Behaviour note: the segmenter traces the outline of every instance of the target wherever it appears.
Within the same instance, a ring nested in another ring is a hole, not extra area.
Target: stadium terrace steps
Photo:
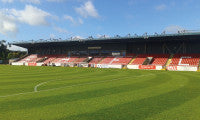
[[[133,58],[129,63],[130,66],[136,58],[137,56],[137,55],[134,57]]]
[[[165,65],[165,67],[170,65],[172,59],[174,55],[175,54],[171,54]]]

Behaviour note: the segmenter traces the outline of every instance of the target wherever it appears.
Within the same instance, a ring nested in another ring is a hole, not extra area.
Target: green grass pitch
[[[36,67],[12,66],[0,65],[0,120],[200,120],[200,73],[196,72],[180,72],[158,71],[137,70],[117,69],[77,68],[51,67]]]

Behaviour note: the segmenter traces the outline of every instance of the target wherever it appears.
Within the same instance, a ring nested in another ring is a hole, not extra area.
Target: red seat
[[[42,56],[38,56],[37,54],[34,54],[30,55],[19,61],[20,62],[28,62],[26,63],[32,62],[36,62],[43,58]]]
[[[117,58],[114,58],[111,64],[116,64],[127,65],[132,59],[132,57],[125,57],[119,58],[121,57]]]
[[[174,57],[173,57],[171,62],[170,65],[174,65],[187,66],[198,66],[199,65],[200,55],[200,54],[175,54]]]
[[[115,57],[107,57],[103,59],[100,63],[101,64],[110,64],[114,58]]]
[[[164,66],[166,63],[170,55],[168,54],[141,54],[139,55],[138,55],[134,61],[133,60],[132,65],[142,65],[147,58],[148,57],[153,57],[153,61],[152,61],[151,65],[159,65]]]
[[[93,64],[97,64],[104,58],[100,57],[95,57],[88,63]]]

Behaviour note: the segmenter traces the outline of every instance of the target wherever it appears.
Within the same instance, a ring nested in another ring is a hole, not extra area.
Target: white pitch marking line
[[[38,92],[37,89],[38,87],[51,81],[46,81],[48,82],[43,82],[39,84],[34,87],[34,92]]]
[[[56,81],[63,80],[65,79],[55,79],[57,80],[52,80],[40,83],[34,87],[34,92],[38,92],[37,88],[40,86],[49,82]],[[86,78],[88,76],[81,76],[77,78],[71,78],[73,79],[77,79]],[[117,76],[115,75],[107,75],[110,76]],[[108,76],[104,76],[102,77],[106,77]],[[71,80],[71,79],[70,78],[70,80]]]
[[[119,80],[122,78],[116,78],[111,80],[99,81],[94,82],[79,84],[73,85],[60,87],[56,88],[49,89],[37,91],[37,89],[38,85],[42,85],[48,82],[49,82],[51,81],[44,82],[37,85],[36,84],[36,91],[34,86],[34,91],[30,92],[27,92],[14,94],[2,96],[0,96],[0,98],[4,98],[14,96],[22,95],[34,93],[45,91],[57,90],[58,89],[67,88],[79,86],[88,85],[99,83],[110,82]],[[149,75],[145,75],[135,76],[135,79],[137,77],[141,77],[146,76],[157,75],[155,74],[147,74]],[[126,78],[131,78],[129,77],[123,77]],[[57,81],[55,80],[50,80],[53,81]],[[159,73],[157,74],[162,74],[160,73]]]
[[[70,87],[79,86],[91,84],[99,83],[108,82],[115,81],[120,79],[122,78],[114,78],[110,80],[99,81],[86,83],[78,84],[67,86],[57,88],[47,89],[48,90],[52,90],[57,89]],[[43,82],[39,84],[34,87],[34,92],[38,92],[37,88],[40,86],[49,82],[55,81],[59,81],[57,80],[53,80],[49,81]],[[136,77],[140,77],[153,75],[155,74],[147,74],[149,75],[145,75],[135,76]],[[127,77],[123,77],[126,78],[130,78],[131,76]],[[42,91],[46,91],[44,90],[39,90]]]
[[[63,79],[55,79],[57,80],[52,80],[40,83],[34,87],[34,92],[38,92],[37,88],[40,86],[42,86],[42,85],[47,83],[50,82],[54,81],[65,80]],[[86,78],[88,76],[81,76],[77,78],[71,78],[73,79],[77,79]],[[109,75],[105,76],[102,77],[115,76],[117,75],[115,75]],[[70,78],[69,80],[71,80]]]
[[[45,91],[49,91],[58,89],[67,88],[79,86],[88,85],[100,83],[110,82],[119,80],[122,78],[114,78],[114,79],[102,81],[91,82],[87,83],[78,84],[67,86],[60,87],[56,88],[54,88],[43,90],[37,91],[40,92]],[[136,76],[137,77],[141,77],[145,76],[156,75],[154,74],[148,74],[150,75],[146,75]],[[129,77],[123,77],[126,78],[131,78]]]

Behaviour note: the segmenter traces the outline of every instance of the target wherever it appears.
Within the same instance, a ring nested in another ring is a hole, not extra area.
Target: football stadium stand
[[[102,62],[103,57],[95,57],[88,63],[91,64],[98,64],[101,60]]]
[[[142,55],[138,55],[134,61],[133,60],[132,65],[151,65],[149,64],[154,65],[163,65],[161,66],[165,65],[170,55],[171,54],[154,54],[150,55],[146,54],[140,54]]]
[[[40,66],[44,65],[51,66],[67,66],[71,67],[75,66],[80,67],[86,67],[109,68],[117,68],[140,69],[160,70],[183,71],[199,71],[200,53],[200,41],[199,43],[200,36],[200,32],[196,33],[190,33],[168,34],[157,35],[135,36],[124,37],[102,38],[92,38],[77,40],[45,41],[47,42],[41,41],[40,42],[36,41],[31,43],[29,42],[18,43],[14,44],[28,49],[29,53],[30,54],[19,60],[11,64],[13,65]]]
[[[99,63],[102,64],[111,64],[115,57],[110,56],[105,58]]]
[[[115,64],[127,65],[132,59],[132,57],[116,57],[116,59],[115,57],[111,63],[112,64],[116,65]]]
[[[200,54],[175,54],[170,64],[170,65],[174,65],[187,66],[198,66],[199,65],[200,55]]]
[[[147,57],[147,55],[145,55],[141,54],[140,56],[139,54],[131,64],[134,65],[142,65],[146,59]]]
[[[81,63],[86,61],[88,57],[82,57],[75,59],[75,61],[73,62],[77,63]]]
[[[78,57],[72,56],[74,57],[68,57],[65,55],[45,55],[41,56],[34,54],[32,54],[18,61],[17,63],[24,63],[22,64],[12,64],[15,65],[20,65],[35,66],[50,65],[54,64],[56,66],[60,66],[63,64],[80,64],[82,63],[95,66],[101,68],[122,68],[123,66],[127,66],[127,68],[132,69],[155,69],[160,70],[164,68],[167,67],[167,71],[168,70],[177,70],[179,69],[184,71],[186,69],[188,71],[194,71],[189,68],[197,70],[199,66],[200,56],[200,54],[175,54],[171,60],[170,65],[166,66],[166,64],[170,56],[170,54],[139,54],[134,60],[133,57],[124,57],[120,56],[116,57],[111,56],[105,57]],[[185,69],[183,69],[183,66],[188,66],[186,67],[188,68],[184,67]]]

